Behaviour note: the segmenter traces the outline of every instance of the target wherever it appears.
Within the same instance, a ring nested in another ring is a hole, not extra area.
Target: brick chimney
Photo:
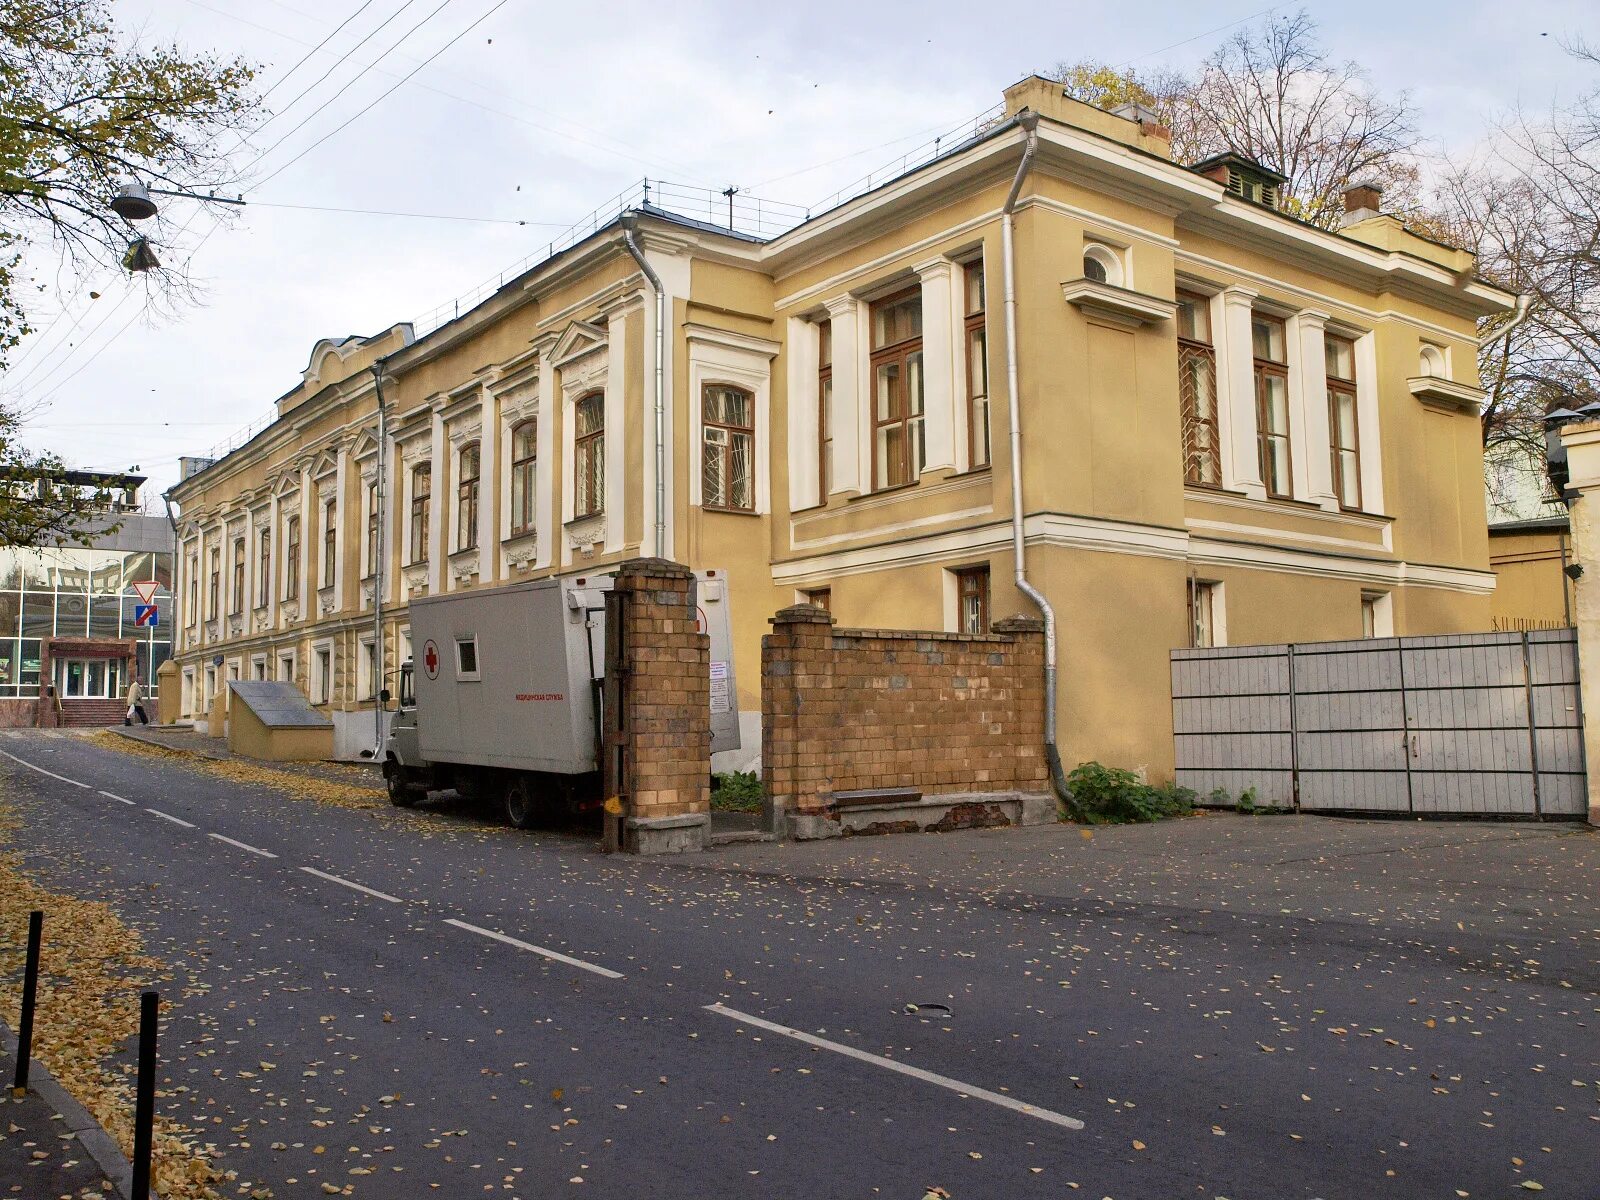
[[[1370,181],[1359,181],[1348,184],[1343,190],[1344,213],[1341,219],[1341,226],[1348,226],[1380,215],[1382,190],[1381,184]]]

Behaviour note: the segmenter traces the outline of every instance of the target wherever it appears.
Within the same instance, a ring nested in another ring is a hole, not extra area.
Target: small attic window
[[[1279,203],[1281,187],[1285,180],[1283,176],[1248,157],[1229,151],[1195,164],[1192,169],[1223,184],[1227,191],[1251,203],[1275,209]]]

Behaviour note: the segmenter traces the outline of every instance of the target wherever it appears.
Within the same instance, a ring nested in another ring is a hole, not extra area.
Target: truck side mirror
[[[379,697],[381,703],[387,705],[391,699],[391,694],[389,689],[385,688],[380,690]]]

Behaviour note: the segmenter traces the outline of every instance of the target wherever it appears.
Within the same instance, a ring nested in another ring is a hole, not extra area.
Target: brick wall
[[[607,699],[611,708],[608,757],[622,763],[615,782],[625,813],[624,849],[647,853],[703,848],[709,837],[710,684],[709,679],[709,637],[697,630],[695,579],[690,569],[664,559],[634,559],[621,564],[608,597],[608,681],[617,680]]]
[[[844,827],[894,829],[1018,823],[1023,808],[1055,818],[1042,739],[1044,710],[1042,622],[1014,617],[996,623],[989,636],[908,631],[838,629],[824,610],[801,604],[778,612],[763,643],[763,765],[773,824],[797,836],[826,836]],[[877,822],[850,821],[853,806],[873,803],[869,797],[838,795],[901,788],[904,813],[890,813]],[[1017,802],[1011,810],[994,803],[1002,794]]]

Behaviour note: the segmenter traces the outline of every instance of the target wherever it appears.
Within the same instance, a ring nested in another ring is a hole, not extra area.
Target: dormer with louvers
[[[1232,151],[1210,157],[1193,165],[1191,169],[1224,185],[1229,192],[1249,202],[1273,209],[1278,207],[1282,186],[1286,181],[1286,177],[1250,158]]]

